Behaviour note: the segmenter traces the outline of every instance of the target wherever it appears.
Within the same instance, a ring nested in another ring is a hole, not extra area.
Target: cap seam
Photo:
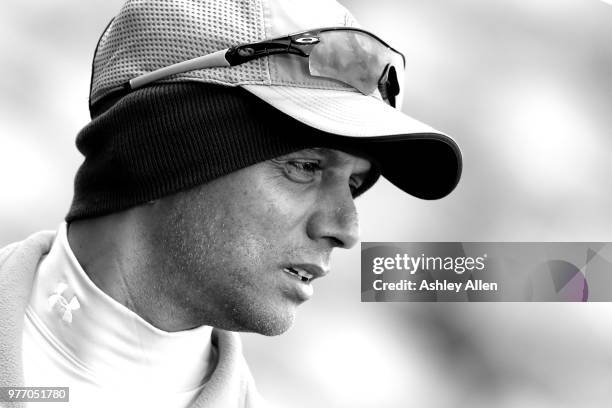
[[[341,91],[353,93],[360,93],[352,87],[342,87],[332,88],[324,86],[320,86],[306,82],[281,81],[279,80],[275,81],[255,80],[232,82],[227,82],[222,80],[211,78],[204,78],[193,76],[191,77],[186,77],[172,78],[156,81],[155,84],[174,83],[199,82],[200,83],[211,83],[228,86],[258,85],[269,86],[282,86],[298,88],[317,89],[326,90]]]
[[[263,29],[263,38],[269,38],[268,27],[268,21],[266,17],[266,10],[263,1],[259,1],[259,7],[261,14],[262,23]],[[269,58],[264,58],[265,61],[263,61],[265,73],[264,84],[271,84],[271,78]]]

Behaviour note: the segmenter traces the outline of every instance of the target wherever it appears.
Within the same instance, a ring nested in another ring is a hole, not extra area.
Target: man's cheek
[[[271,235],[267,228],[261,229],[243,229],[240,233],[240,237],[235,240],[232,252],[237,261],[248,267],[255,269],[277,262],[279,247],[282,242],[276,237]]]
[[[287,237],[297,232],[304,227],[309,215],[316,206],[316,196],[307,194],[281,194],[270,197],[265,202],[265,213],[262,219],[266,219],[267,227],[274,233]]]
[[[247,231],[261,235],[270,236],[286,234],[291,230],[296,218],[296,211],[295,204],[285,199],[259,195],[254,195],[248,199],[238,204],[232,218],[239,224],[242,231]]]

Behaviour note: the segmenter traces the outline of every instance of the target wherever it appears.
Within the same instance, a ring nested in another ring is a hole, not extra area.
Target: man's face
[[[280,334],[291,326],[297,306],[312,296],[312,280],[325,275],[329,270],[330,255],[333,247],[350,248],[358,241],[358,219],[351,192],[362,183],[371,167],[367,160],[336,150],[319,148],[299,151],[234,172],[194,189],[160,200],[155,211],[155,226],[151,232],[156,249],[151,260],[152,279],[156,279],[162,297],[173,303],[183,317],[189,316],[192,326],[206,324],[230,330],[253,331],[268,335]]]

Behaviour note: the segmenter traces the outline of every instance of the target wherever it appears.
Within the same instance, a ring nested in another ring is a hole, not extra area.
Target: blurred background
[[[455,137],[464,152],[464,176],[457,189],[443,201],[427,202],[404,195],[384,180],[358,201],[363,241],[612,241],[612,46],[612,6],[600,0],[376,0],[343,0],[365,28],[371,29],[407,55],[405,112]],[[261,392],[277,407],[599,407],[610,406],[612,365],[612,307],[608,304],[525,304],[521,303],[457,304],[360,303],[359,248],[335,254],[332,274],[316,285],[314,298],[302,307],[294,327],[281,337],[243,336],[246,355]],[[88,120],[87,101],[91,59],[98,36],[123,3],[119,0],[92,2],[69,0],[5,0],[0,21],[0,247],[38,230],[57,228],[70,205],[73,176],[82,159],[74,146],[75,135]]]

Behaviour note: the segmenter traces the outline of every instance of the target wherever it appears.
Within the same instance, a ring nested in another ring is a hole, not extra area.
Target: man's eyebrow
[[[327,148],[315,147],[311,148],[306,148],[300,151],[308,153],[313,153],[328,154],[332,153],[332,150]]]
[[[338,160],[339,156],[338,152],[328,148],[320,147],[313,147],[311,148],[306,148],[292,152],[282,156],[281,157],[298,155],[303,154],[309,154],[322,156],[328,159]]]
[[[307,148],[301,151],[305,152],[316,153],[327,156],[330,158],[340,161],[341,156],[341,152],[338,150],[329,148],[321,147],[316,147],[312,148]]]
[[[318,153],[323,155],[327,155],[330,159],[334,160],[339,163],[345,162],[349,160],[342,157],[341,151],[336,150],[327,148],[312,148],[304,150],[311,150]],[[365,169],[357,169],[353,174],[363,180],[363,179],[367,178],[369,174],[373,171],[375,167],[370,160],[359,155],[351,152],[343,152],[349,155],[355,157],[362,159],[368,162],[369,166]]]

